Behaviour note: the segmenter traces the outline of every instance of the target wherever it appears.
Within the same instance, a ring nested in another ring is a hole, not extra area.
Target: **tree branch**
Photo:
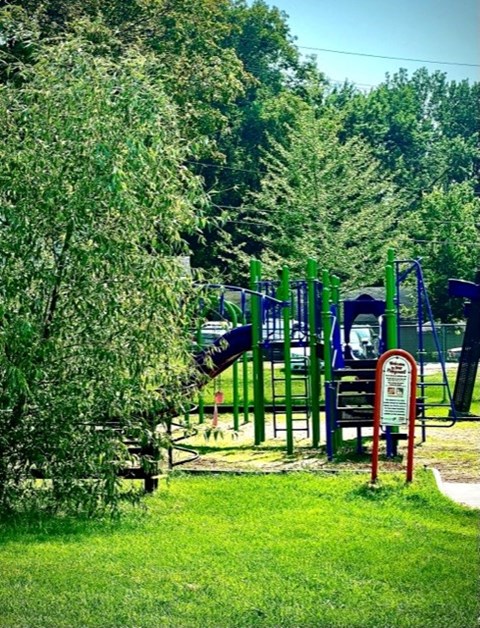
[[[51,329],[54,317],[58,304],[60,289],[66,264],[67,255],[73,234],[74,230],[74,223],[72,219],[67,226],[63,248],[58,258],[57,267],[57,271],[55,281],[46,310],[42,336],[43,340],[48,340],[51,333]]]

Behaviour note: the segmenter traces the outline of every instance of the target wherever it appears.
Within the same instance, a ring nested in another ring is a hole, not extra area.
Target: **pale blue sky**
[[[475,64],[480,64],[480,0],[266,0],[268,4],[285,11],[289,16],[288,22],[298,46],[307,46],[391,56]],[[461,80],[467,78],[471,81],[480,81],[480,67],[437,65],[354,56],[301,49],[303,54],[316,53],[319,68],[332,79],[342,81],[347,78],[356,83],[374,85],[382,81],[386,72],[395,73],[401,66],[412,72],[423,65],[432,71],[437,70],[446,71],[450,80]]]

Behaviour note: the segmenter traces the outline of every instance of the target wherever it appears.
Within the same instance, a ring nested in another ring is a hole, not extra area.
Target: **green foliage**
[[[265,158],[266,174],[262,181],[262,190],[254,195],[245,222],[252,221],[266,266],[287,260],[298,273],[305,272],[305,259],[309,256],[317,258],[322,267],[333,269],[344,279],[355,282],[378,281],[382,270],[381,262],[387,248],[396,238],[396,222],[399,211],[399,199],[394,186],[382,172],[379,164],[366,144],[360,138],[353,138],[343,143],[337,139],[341,121],[333,114],[318,118],[312,109],[305,108],[299,116],[296,125],[289,130],[287,147],[272,141],[272,149]]]
[[[474,196],[471,183],[453,184],[447,191],[437,188],[423,198],[418,210],[408,217],[406,227],[413,240],[413,254],[421,258],[430,295],[434,304],[435,315],[442,320],[449,320],[454,316],[462,318],[462,304],[459,299],[450,300],[446,298],[448,278],[460,278],[473,281],[475,272],[480,266],[480,198]]]
[[[232,26],[227,42],[234,50],[243,63],[246,69],[255,79],[256,87],[262,86],[278,93],[284,90],[285,81],[282,72],[299,66],[299,54],[293,42],[286,20],[286,14],[275,7],[270,6],[262,0],[254,0],[249,6],[245,0],[235,0],[231,4],[228,16],[229,22]]]
[[[224,108],[227,119],[226,131],[216,137],[216,151],[198,167],[212,193],[212,216],[216,219],[205,234],[205,241],[192,240],[195,262],[203,267],[220,269],[225,275],[225,266],[230,281],[246,281],[247,275],[237,261],[236,249],[240,244],[248,254],[257,254],[257,248],[254,242],[238,231],[238,209],[252,191],[258,190],[263,172],[262,155],[273,139],[283,144],[285,124],[292,124],[296,117],[296,110],[303,107],[303,94],[318,75],[311,63],[301,61],[288,27],[284,13],[260,0],[248,4],[243,0],[234,0],[225,15],[231,27],[222,44],[232,50],[242,63],[247,73],[247,80],[243,81],[244,88],[228,109]]]
[[[40,469],[55,479],[52,489],[57,503],[92,508],[106,504],[114,507],[120,491],[115,471],[126,462],[126,451],[107,423],[114,419],[125,433],[135,433],[143,442],[152,438],[159,419],[158,411],[177,403],[189,370],[190,280],[184,278],[174,256],[184,251],[180,232],[197,228],[198,203],[203,202],[199,183],[182,164],[188,149],[178,134],[175,112],[158,81],[158,67],[155,58],[132,53],[116,63],[92,54],[88,43],[76,37],[41,53],[21,88],[0,88],[1,137],[0,142],[0,257],[2,261],[0,357],[0,508],[13,507],[33,469]],[[98,481],[80,481],[87,477]]]
[[[471,278],[479,261],[479,228],[477,202],[480,191],[478,175],[480,166],[480,119],[478,107],[480,83],[448,82],[445,74],[439,72],[429,73],[423,68],[409,77],[404,69],[367,94],[353,93],[348,89],[337,91],[328,99],[339,108],[344,121],[340,134],[342,141],[360,136],[370,145],[382,168],[398,185],[403,197],[403,210],[399,236],[405,235],[410,242],[402,255],[422,256],[435,315],[445,320],[461,316],[461,305],[446,299],[448,277]]]
[[[229,0],[117,0],[76,0],[65,2],[58,0],[22,0],[21,4],[31,17],[35,16],[43,37],[50,41],[52,37],[79,31],[93,42],[102,45],[101,53],[116,59],[128,53],[132,47],[154,54],[161,70],[161,80],[173,100],[179,108],[179,123],[184,134],[191,139],[198,136],[205,138],[224,131],[226,126],[225,108],[242,92],[246,74],[234,52],[224,41],[232,28],[227,19]],[[196,149],[198,155],[212,153],[208,142],[198,142]]]
[[[339,101],[336,93],[331,101],[340,104],[345,120],[342,134],[343,138],[360,135],[369,142],[384,167],[393,174],[397,183],[408,190],[412,199],[416,200],[422,190],[430,190],[433,184],[459,182],[472,178],[478,159],[479,118],[478,111],[479,83],[471,85],[466,81],[448,83],[445,74],[438,72],[430,74],[424,69],[419,69],[410,78],[404,69],[367,94],[349,94],[349,98]]]
[[[26,11],[19,6],[7,6],[0,9],[0,84],[10,79],[17,83],[21,82],[23,65],[32,62],[36,52],[40,35],[40,30],[35,19],[29,16]]]

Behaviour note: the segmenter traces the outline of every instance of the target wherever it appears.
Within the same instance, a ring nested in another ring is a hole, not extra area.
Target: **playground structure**
[[[219,377],[231,366],[233,387],[231,402],[221,404],[221,393],[213,405],[206,402],[206,393],[200,389],[197,408],[186,414],[184,422],[176,426],[191,425],[195,416],[201,425],[210,414],[221,412],[232,413],[234,431],[253,418],[255,446],[266,441],[266,418],[271,419],[274,438],[285,435],[287,455],[294,454],[295,434],[300,433],[311,440],[311,446],[316,449],[324,441],[328,458],[332,459],[344,440],[344,429],[354,429],[359,454],[363,449],[364,431],[373,427],[373,412],[375,397],[375,370],[378,359],[385,351],[402,347],[402,328],[405,318],[401,305],[401,291],[406,284],[414,295],[417,344],[418,383],[416,401],[416,423],[420,428],[423,442],[428,426],[449,427],[469,413],[479,356],[479,275],[476,284],[453,281],[453,295],[471,298],[464,348],[459,365],[455,394],[450,390],[440,336],[436,329],[420,263],[416,260],[396,260],[393,251],[389,251],[385,272],[385,296],[381,299],[364,294],[354,299],[341,299],[339,279],[325,270],[320,277],[316,262],[308,259],[306,279],[291,279],[288,268],[283,267],[279,280],[264,280],[259,260],[251,260],[249,288],[217,285],[204,286],[205,290],[216,295],[217,316],[229,321],[231,329],[208,346],[199,348],[194,359],[203,382]],[[369,316],[378,332],[378,341],[373,355],[359,355],[352,348],[351,338],[359,317]],[[441,373],[441,383],[429,381],[426,372],[425,336],[432,333]],[[396,455],[398,442],[407,437],[397,427],[387,427],[384,431],[388,457]],[[443,388],[443,401],[430,400],[431,386]],[[222,390],[218,378],[213,386],[216,393]],[[175,461],[171,452],[170,465],[182,464],[184,460]],[[201,330],[196,334],[201,342]]]
[[[476,274],[475,282],[470,282],[453,279],[449,280],[449,290],[450,296],[468,299],[464,307],[467,324],[460,359],[458,374],[455,385],[453,400],[455,411],[460,416],[469,417],[473,390],[477,374],[480,357],[480,269]]]
[[[251,265],[251,285],[249,290],[230,286],[209,286],[209,289],[220,290],[219,311],[230,316],[233,327],[230,332],[196,355],[197,366],[206,377],[215,377],[233,363],[233,404],[220,409],[232,412],[234,429],[239,430],[239,419],[241,413],[245,423],[249,422],[251,412],[254,418],[254,441],[257,446],[265,440],[265,414],[272,415],[274,436],[286,433],[287,451],[293,451],[293,433],[299,430],[312,437],[312,445],[318,448],[320,440],[320,378],[319,374],[321,354],[321,315],[319,293],[320,285],[315,276],[314,262],[309,262],[309,280],[290,281],[288,269],[283,268],[281,280],[265,281],[261,279],[260,263],[254,260]],[[214,408],[205,405],[202,392],[198,400],[198,413],[200,424]],[[240,306],[236,306],[225,299],[226,290],[239,296]],[[235,361],[242,355],[242,386],[240,392],[238,365]],[[268,376],[271,399],[267,404],[265,398],[265,385]],[[249,400],[249,370],[253,386],[253,400]],[[252,361],[250,370],[247,352],[251,353]],[[237,328],[238,319],[245,323]],[[252,322],[246,325],[247,317]]]

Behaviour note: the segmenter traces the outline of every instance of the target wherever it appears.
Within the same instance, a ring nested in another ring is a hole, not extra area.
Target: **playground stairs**
[[[292,414],[293,432],[304,432],[308,438],[310,435],[310,416],[309,409],[310,405],[309,380],[307,372],[292,377],[292,382],[296,383],[295,389],[297,392],[292,392]],[[287,384],[283,369],[281,367],[284,363],[278,359],[278,361],[272,358],[271,363],[272,408],[273,424],[275,438],[279,434],[287,431],[285,415],[286,411],[285,398],[285,393]]]
[[[352,427],[373,427],[373,418],[375,394],[375,372],[377,359],[366,359],[364,360],[345,360],[345,365],[341,368],[334,369],[333,373],[336,386],[336,425],[341,428]]]

